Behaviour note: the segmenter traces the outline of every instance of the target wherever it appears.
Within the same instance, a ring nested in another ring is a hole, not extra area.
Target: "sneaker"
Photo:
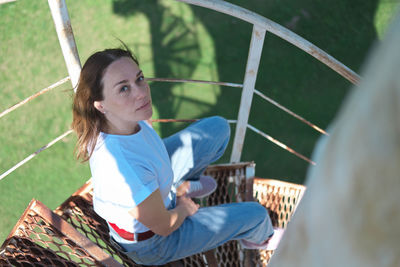
[[[239,240],[239,242],[244,249],[259,249],[270,250],[274,250],[277,248],[282,237],[285,229],[281,228],[274,228],[274,234],[269,238],[265,241],[263,243],[259,244],[245,240]]]
[[[217,184],[213,177],[209,176],[202,176],[204,175],[200,176],[199,180],[193,181],[188,181],[190,182],[190,186],[186,193],[186,196],[190,198],[202,198],[207,196],[211,194],[216,190],[217,186]]]

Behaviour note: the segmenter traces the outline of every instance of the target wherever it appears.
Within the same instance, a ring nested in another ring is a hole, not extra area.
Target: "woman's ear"
[[[94,107],[102,113],[105,114],[106,112],[102,104],[102,101],[94,101]]]

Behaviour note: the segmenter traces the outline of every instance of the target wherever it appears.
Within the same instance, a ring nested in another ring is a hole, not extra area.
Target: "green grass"
[[[67,0],[75,36],[82,63],[94,51],[119,45],[117,37],[127,43],[137,55],[146,76],[153,77],[184,78],[227,81],[242,83],[246,62],[251,32],[251,25],[226,15],[172,1],[138,0],[89,0],[79,1]],[[375,1],[348,0],[330,1],[323,0],[277,1],[238,0],[231,2],[252,10],[290,28],[332,55],[354,70],[359,72],[372,44],[382,37],[399,3],[387,0]],[[17,2],[0,5],[0,82],[1,88],[0,111],[68,75],[66,69],[46,0],[18,0]],[[350,83],[308,55],[282,40],[267,33],[256,88],[324,129],[328,126],[351,87]],[[87,165],[76,162],[73,155],[75,138],[71,135],[44,152],[0,182],[0,241],[5,238],[31,199],[37,198],[52,209],[56,207],[91,176]],[[68,130],[71,120],[71,86],[69,82],[0,119],[0,174],[57,136]],[[218,114],[230,119],[236,119],[240,98],[240,90],[209,85],[152,83],[152,93],[155,105],[155,118],[197,118]],[[308,167],[307,163],[265,140],[260,136],[248,130],[246,137],[242,161],[256,161],[256,175],[267,178],[274,178],[302,183]],[[303,154],[310,156],[319,134],[313,130],[255,96],[250,117],[250,123]],[[181,123],[173,124],[155,124],[156,129],[163,138],[186,125]],[[220,162],[228,162],[230,154],[229,150]]]

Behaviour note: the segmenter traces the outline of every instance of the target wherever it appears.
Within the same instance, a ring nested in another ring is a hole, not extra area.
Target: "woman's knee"
[[[230,136],[230,128],[229,124],[225,118],[218,116],[212,116],[214,117],[210,117],[210,123],[212,124],[212,128],[210,129],[214,129],[212,133],[215,144],[214,144],[216,149],[217,147],[216,154],[216,158],[220,158],[222,156],[226,149],[229,142]]]
[[[224,139],[229,139],[230,135],[230,127],[228,121],[224,118],[220,116],[211,116],[213,117],[209,117],[210,122],[214,125],[217,130],[218,128],[218,134],[224,137]]]
[[[229,139],[230,135],[230,127],[228,121],[224,118],[220,116],[211,116],[213,117],[208,117],[204,118],[197,122],[191,125],[189,128],[194,128],[196,132],[197,131],[201,132],[207,136],[212,136],[214,140],[216,138],[223,140]]]
[[[222,155],[226,148],[229,142],[230,136],[230,127],[228,121],[224,118],[220,116],[214,116],[206,119],[207,121],[207,129],[209,135],[211,135],[214,143],[215,148],[217,148],[217,156],[219,157]]]
[[[196,138],[196,148],[198,148],[202,155],[202,161],[207,165],[218,160],[222,156],[226,149],[229,142],[230,134],[230,128],[227,120],[219,116],[211,116],[203,119],[192,125],[187,129],[190,130]]]
[[[247,206],[247,210],[246,208],[248,214],[245,215],[249,217],[249,218],[253,218],[256,220],[263,221],[267,219],[268,220],[269,219],[269,215],[267,209],[259,203],[257,202],[244,202]]]

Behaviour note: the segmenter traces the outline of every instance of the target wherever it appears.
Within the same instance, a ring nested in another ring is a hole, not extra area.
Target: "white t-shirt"
[[[157,189],[160,190],[165,207],[168,207],[172,198],[170,191],[173,180],[173,173],[169,156],[162,140],[152,128],[145,121],[140,121],[139,125],[141,129],[136,133],[132,135],[115,135],[100,133],[94,150],[89,162],[92,175],[92,179],[94,191],[93,202],[95,212],[107,221],[115,224],[120,228],[130,232],[138,233],[150,230],[127,212],[138,205]]]

